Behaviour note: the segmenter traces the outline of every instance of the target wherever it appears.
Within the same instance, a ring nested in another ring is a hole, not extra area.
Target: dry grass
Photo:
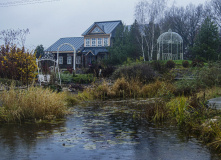
[[[156,82],[150,84],[144,85],[140,91],[140,95],[144,98],[151,98],[157,95],[157,93],[160,88],[162,84],[160,81],[156,81]]]
[[[55,93],[48,89],[44,89],[36,87],[31,87],[27,90],[16,90],[12,85],[9,91],[4,90],[0,99],[2,101],[2,105],[0,113],[0,119],[7,122],[13,122],[22,121],[28,119],[47,119],[58,118],[63,117],[66,113],[67,109],[65,105],[65,93]]]
[[[208,100],[213,98],[220,97],[221,95],[221,87],[218,87],[214,86],[214,87],[206,89],[207,90],[201,91],[198,93],[197,92],[197,97],[204,97],[205,95],[205,99]]]

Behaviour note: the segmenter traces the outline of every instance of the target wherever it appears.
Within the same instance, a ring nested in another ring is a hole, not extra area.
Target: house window
[[[63,64],[63,56],[59,56],[59,64]]]
[[[86,47],[90,47],[90,39],[86,39]]]
[[[104,38],[104,46],[108,46],[108,38]]]
[[[102,38],[98,38],[98,45],[99,47],[102,46]]]
[[[96,39],[94,38],[92,38],[92,46],[95,47],[96,45]]]
[[[71,56],[67,56],[67,64],[72,64],[72,57]]]
[[[81,56],[76,56],[76,64],[81,64]]]

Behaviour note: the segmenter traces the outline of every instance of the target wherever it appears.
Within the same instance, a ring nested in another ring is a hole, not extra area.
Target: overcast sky
[[[25,29],[29,28],[30,33],[27,37],[26,43],[26,47],[30,49],[34,49],[38,45],[43,44],[45,49],[51,45],[60,38],[67,37],[80,37],[83,32],[91,25],[95,22],[99,21],[122,20],[123,23],[129,25],[133,23],[134,19],[134,10],[136,3],[140,0],[0,0],[0,30],[11,29]],[[205,2],[207,0],[176,0],[176,6],[184,6],[190,3],[197,4]],[[168,7],[172,4],[174,0],[169,0]],[[1,40],[0,44],[4,44]]]

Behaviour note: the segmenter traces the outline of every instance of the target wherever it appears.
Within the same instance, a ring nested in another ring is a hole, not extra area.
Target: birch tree
[[[216,16],[216,19],[217,23],[221,29],[221,0],[212,0],[211,3],[212,8],[213,6],[213,10]]]
[[[149,49],[150,47],[150,54],[148,51],[148,59],[152,61],[154,49],[155,30],[155,24],[159,22],[159,20],[163,17],[165,8],[166,8],[167,0],[142,0],[136,5],[135,10],[135,18],[141,26],[145,25],[146,24],[152,24],[151,28],[152,32],[151,31],[152,35],[147,39],[145,39],[146,45],[148,41],[151,41],[151,46],[148,46]],[[144,31],[143,32],[144,27],[141,27],[141,42],[143,42],[142,45],[144,45],[144,41],[143,39],[145,38]],[[144,50],[143,52],[143,56],[145,56]]]

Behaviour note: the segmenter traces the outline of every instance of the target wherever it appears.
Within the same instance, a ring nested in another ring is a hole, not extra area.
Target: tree
[[[36,58],[43,57],[44,55],[45,54],[43,45],[38,45],[35,50]]]
[[[204,59],[205,60],[217,60],[218,58],[219,39],[218,27],[217,26],[211,19],[212,18],[207,17],[202,24],[198,34],[197,35],[196,40],[192,49],[192,54],[193,52],[194,57],[199,57]]]
[[[140,58],[142,56],[144,59],[145,62],[145,51],[144,36],[142,32],[143,32],[143,31],[142,27],[146,27],[143,25],[143,26],[138,24],[136,19],[132,25],[131,25],[129,33],[130,45],[133,52],[131,53],[130,53],[129,57],[135,60]]]
[[[133,48],[130,42],[130,39],[128,27],[127,27],[123,25],[119,27],[118,27],[116,31],[116,35],[113,41],[113,45],[108,49],[110,54],[110,55],[107,60],[107,63],[110,64],[114,65],[121,64],[125,61],[126,61],[129,56],[130,55],[131,55],[133,51],[132,48]]]
[[[185,7],[179,7],[173,6],[165,13],[165,17],[162,21],[162,27],[164,31],[169,31],[167,30],[172,29],[172,31],[176,32],[182,37],[184,42],[183,43],[185,49],[191,48],[193,46],[196,35],[199,28],[203,20],[204,10],[202,5],[194,6],[196,5],[190,4]]]
[[[146,38],[146,43],[148,39],[148,41],[151,41],[151,46],[147,46],[151,48],[150,51],[148,58],[150,60],[152,60],[153,56],[154,48],[154,40],[156,36],[155,33],[156,27],[155,29],[155,24],[157,24],[162,17],[163,17],[165,8],[166,8],[167,3],[167,0],[143,0],[139,2],[138,3],[135,8],[135,18],[141,26],[145,24],[152,24],[151,28],[152,32],[151,30],[152,35],[147,39]],[[141,40],[143,43],[144,35],[144,31],[141,31]],[[145,55],[143,50],[143,56]]]
[[[213,10],[216,16],[216,21],[220,28],[221,26],[221,1],[219,0],[212,0],[211,3],[212,8],[213,6]]]
[[[13,47],[15,45],[20,46],[21,48],[25,46],[26,37],[29,32],[30,34],[29,29],[19,29],[15,30],[11,29],[6,29],[8,30],[4,30],[0,31],[0,40],[2,40],[3,41],[5,46],[10,45],[8,46]]]

